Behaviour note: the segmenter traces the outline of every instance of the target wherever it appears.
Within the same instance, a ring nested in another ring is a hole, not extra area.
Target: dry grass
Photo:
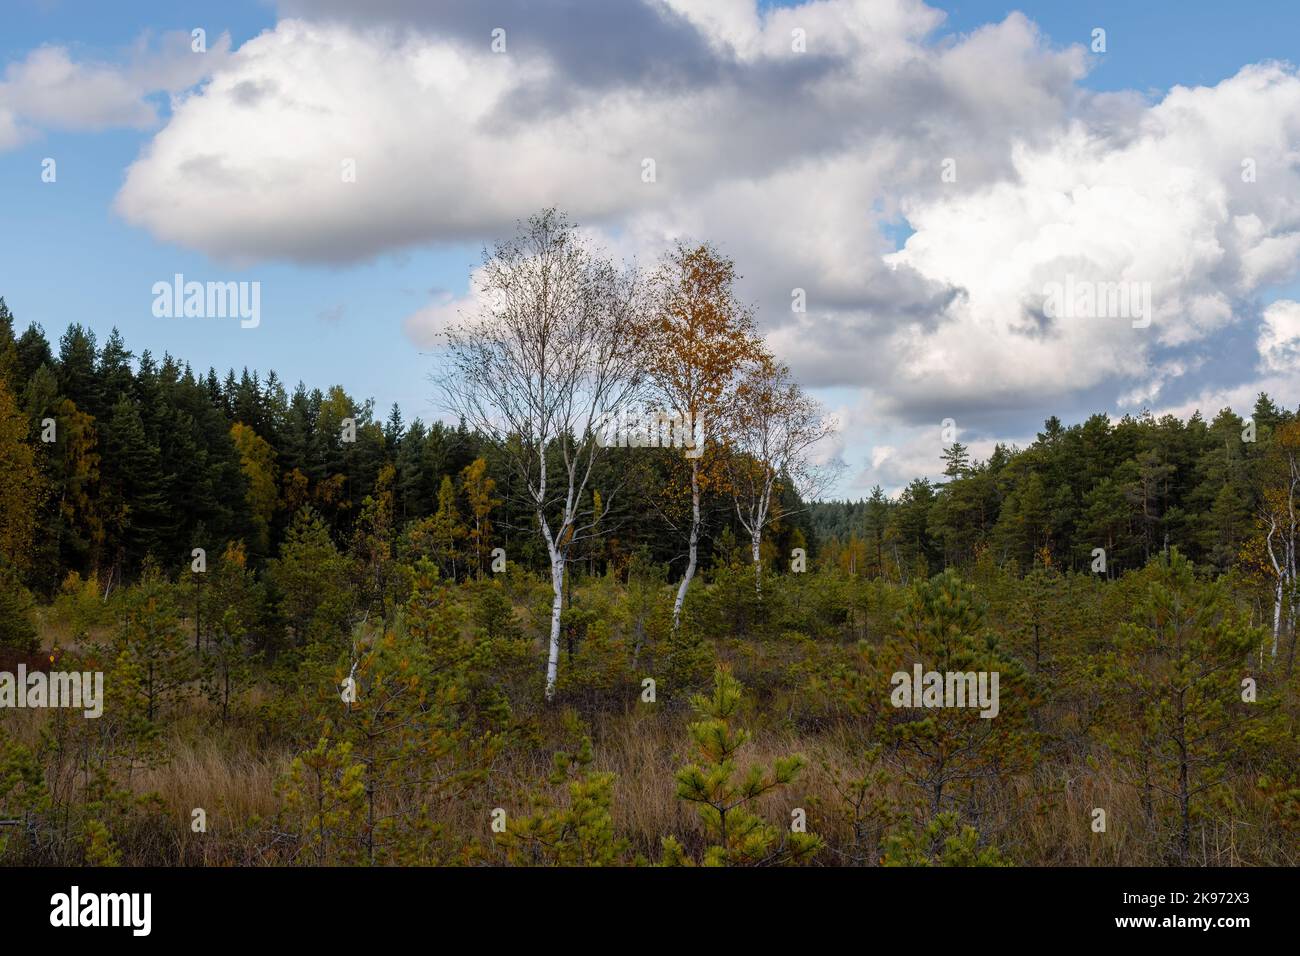
[[[205,699],[193,694],[168,713],[160,763],[134,768],[125,782],[136,795],[155,795],[163,812],[146,830],[134,833],[125,862],[244,865],[281,859],[268,851],[270,826],[279,805],[276,786],[295,754],[289,742],[268,740],[252,714],[273,695],[271,689],[255,687],[241,699],[240,716],[225,724]],[[1110,755],[1101,751],[1090,766],[1080,755],[1063,763],[1040,762],[1031,772],[995,782],[964,815],[977,822],[982,839],[995,844],[1010,861],[1025,865],[1111,866],[1168,865],[1173,860],[1168,817],[1150,825],[1138,789],[1123,782],[1123,772]],[[693,758],[686,726],[691,716],[681,707],[632,707],[622,712],[597,712],[588,717],[596,770],[615,773],[613,817],[617,833],[648,861],[659,858],[662,836],[673,835],[698,854],[704,838],[697,813],[676,797],[676,772]],[[851,731],[801,733],[778,722],[773,715],[754,711],[746,722],[755,729],[738,769],[795,753],[805,753],[810,763],[791,787],[762,798],[760,812],[779,827],[788,825],[792,808],[804,808],[810,830],[821,835],[829,847],[818,860],[825,865],[879,862],[879,827],[864,840],[834,779],[861,776],[863,745]],[[490,815],[493,807],[504,806],[510,813],[529,812],[529,796],[547,792],[557,804],[566,800],[564,786],[547,783],[553,749],[572,749],[571,743],[511,748],[497,760],[485,783],[468,794],[449,797],[435,807],[436,819],[461,841],[476,841],[491,853]],[[1298,865],[1300,858],[1293,836],[1281,831],[1260,793],[1244,780],[1198,821],[1193,865]],[[7,736],[35,749],[52,712],[19,710],[1,716]],[[547,742],[568,740],[560,711],[544,711],[539,718],[539,739]],[[901,808],[920,806],[921,797],[895,778],[879,792]],[[205,810],[207,833],[193,833],[190,824],[195,807]],[[1093,832],[1093,809],[1106,810],[1106,832]],[[67,647],[66,636],[49,629],[46,643]]]
[[[193,700],[193,711],[171,725],[165,740],[166,762],[133,771],[129,786],[138,794],[157,794],[163,810],[165,834],[155,832],[148,852],[188,864],[221,865],[258,862],[267,842],[263,827],[277,811],[276,783],[293,757],[288,748],[257,746],[250,730],[237,724],[223,726],[201,701]],[[981,829],[1014,862],[1030,865],[1109,866],[1162,865],[1171,863],[1159,829],[1148,829],[1137,790],[1118,781],[1118,769],[1102,764],[1097,769],[1038,766],[1032,774],[1013,778],[982,808]],[[676,798],[675,772],[688,758],[685,714],[636,711],[598,716],[591,729],[596,752],[592,769],[616,773],[613,814],[616,830],[646,859],[658,859],[661,837],[674,834],[690,849],[700,849],[703,837],[696,813]],[[785,730],[759,730],[752,739],[740,769],[795,752],[808,754],[810,764],[787,791],[765,797],[760,808],[769,821],[786,826],[794,807],[806,809],[809,829],[821,835],[831,847],[821,860],[828,865],[863,856],[848,852],[854,836],[849,808],[835,788],[828,767],[861,772],[850,742],[830,735],[806,738]],[[498,763],[487,785],[472,798],[444,801],[438,819],[456,833],[488,843],[490,809],[501,804],[513,812],[526,811],[525,794],[548,790],[562,802],[564,788],[542,783],[550,770],[549,750],[515,751]],[[1295,865],[1300,859],[1285,835],[1241,820],[1268,820],[1266,808],[1250,788],[1242,788],[1242,805],[1235,816],[1219,809],[1198,828],[1194,865]],[[48,713],[28,711],[8,714],[5,728],[18,740],[35,744]],[[901,783],[888,784],[885,793],[905,807],[916,800]],[[191,813],[197,806],[206,810],[207,834],[191,832]],[[1092,832],[1093,808],[1106,809],[1106,833]]]

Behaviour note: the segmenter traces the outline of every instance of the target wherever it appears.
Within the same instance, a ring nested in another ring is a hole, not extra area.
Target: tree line
[[[6,499],[0,535],[0,581],[49,599],[71,573],[97,582],[106,594],[153,563],[173,575],[187,566],[194,547],[215,553],[237,541],[255,570],[279,554],[295,518],[308,511],[340,546],[357,550],[376,534],[394,555],[429,558],[451,577],[483,574],[495,548],[522,567],[550,572],[554,623],[562,612],[566,574],[625,568],[633,555],[664,565],[675,584],[674,620],[679,621],[690,585],[723,533],[748,540],[757,591],[765,569],[787,570],[795,548],[854,574],[907,581],[975,562],[983,552],[1026,571],[1040,561],[1114,577],[1173,547],[1220,574],[1234,569],[1267,591],[1273,651],[1294,657],[1297,589],[1295,498],[1300,421],[1261,393],[1248,419],[1225,407],[1211,419],[1097,414],[1071,427],[1052,417],[1027,449],[999,445],[981,462],[958,440],[944,448],[942,479],[916,478],[892,499],[879,486],[859,502],[810,501],[834,469],[814,459],[814,448],[835,426],[760,344],[751,310],[735,297],[736,265],[710,245],[680,243],[648,272],[615,263],[587,244],[562,214],[548,209],[486,254],[474,294],[480,307],[452,326],[437,384],[459,424],[406,422],[396,405],[383,421],[341,387],[287,390],[275,372],[199,373],[171,355],[133,354],[115,328],[100,345],[92,331],[74,323],[53,348],[38,325],[16,334],[14,317],[0,298],[0,420]],[[597,434],[608,411],[634,404],[669,413],[699,433],[702,449],[607,448]],[[559,652],[558,622],[553,624],[549,666]]]
[[[1250,415],[1094,417],[1071,427],[1051,418],[1028,449],[997,446],[984,462],[949,441],[943,477],[851,503],[817,499],[835,465],[817,454],[833,423],[765,349],[735,291],[736,265],[707,243],[678,243],[648,270],[613,261],[552,210],[486,252],[471,305],[451,328],[434,382],[457,424],[384,419],[340,388],[288,390],[275,374],[199,372],[73,324],[53,347],[35,325],[21,332],[0,300],[0,650],[105,673],[106,703],[96,721],[58,709],[0,722],[0,816],[25,825],[0,834],[0,859],[48,863],[417,863],[999,865],[1006,863],[1293,863],[1300,815],[1300,718],[1295,690],[1298,416],[1261,395]],[[890,681],[915,667],[1000,675],[1001,703],[993,720],[968,709],[895,706]],[[610,409],[633,405],[671,426],[623,447],[600,439]],[[204,807],[211,832],[190,821]]]
[[[1028,570],[1041,563],[1113,577],[1143,566],[1172,547],[1215,574],[1234,572],[1255,591],[1259,618],[1270,625],[1272,654],[1282,646],[1289,667],[1294,657],[1296,626],[1296,497],[1300,439],[1300,418],[1261,392],[1248,419],[1225,407],[1208,421],[1197,411],[1185,420],[1172,415],[1126,415],[1116,421],[1101,413],[1068,427],[1052,416],[1030,446],[1021,450],[998,443],[986,461],[974,460],[965,445],[955,441],[943,451],[943,479],[915,478],[892,500],[878,487],[858,502],[815,503],[810,516],[823,561],[869,577],[881,575],[903,583],[951,567],[968,567],[986,552],[1001,565]]]

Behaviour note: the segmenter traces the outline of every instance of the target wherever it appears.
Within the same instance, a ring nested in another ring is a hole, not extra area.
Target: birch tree
[[[817,460],[817,446],[834,432],[838,422],[824,414],[822,407],[792,380],[787,367],[766,356],[748,367],[737,388],[727,416],[728,480],[738,520],[750,538],[756,590],[761,597],[761,546],[764,529],[790,513],[784,509],[779,492],[784,483],[803,500],[816,496],[836,473],[836,463]]]
[[[654,306],[645,340],[646,365],[655,398],[676,420],[684,421],[706,448],[718,442],[724,405],[731,398],[743,367],[763,354],[750,311],[738,301],[732,288],[736,277],[734,262],[707,244],[692,246],[680,243],[662,260],[654,278]],[[688,534],[688,562],[677,589],[673,612],[673,627],[678,628],[684,602],[698,565],[698,544],[702,527],[701,498],[703,487],[717,484],[716,458],[698,447],[689,454],[691,513]]]
[[[1300,492],[1300,424],[1288,423],[1277,427],[1263,462],[1264,480],[1259,518],[1264,534],[1265,549],[1273,575],[1274,605],[1272,627],[1271,658],[1277,659],[1280,632],[1291,631],[1293,654],[1297,593],[1300,588],[1300,570],[1297,566],[1297,538],[1300,533],[1300,516],[1298,512]]]
[[[559,657],[562,601],[567,563],[576,543],[588,537],[615,500],[615,489],[602,489],[600,509],[590,508],[593,471],[604,450],[600,433],[611,411],[639,400],[643,377],[637,343],[641,289],[634,272],[615,265],[592,248],[561,213],[548,209],[522,224],[520,234],[489,251],[476,275],[476,306],[453,322],[445,334],[447,366],[440,382],[450,408],[499,448],[535,519],[549,558],[553,596],[546,673],[546,699],[554,698]]]

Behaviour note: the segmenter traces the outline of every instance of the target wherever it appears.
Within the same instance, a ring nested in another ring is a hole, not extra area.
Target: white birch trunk
[[[553,700],[556,692],[560,639],[563,588],[565,568],[565,557],[553,547],[550,549],[551,573],[553,595],[546,678],[545,697],[547,701]]]
[[[1271,657],[1275,660],[1277,656],[1283,599],[1283,579],[1279,576],[1276,584],[1272,632]]]
[[[1266,547],[1275,576],[1276,581],[1272,633],[1271,656],[1275,660],[1278,648],[1284,590],[1288,574],[1287,569],[1282,566],[1274,550],[1273,541],[1277,528],[1276,519],[1270,517],[1270,525],[1266,540]]]
[[[673,629],[678,630],[680,623],[680,618],[686,595],[697,568],[698,542],[701,521],[700,494],[698,479],[698,464],[692,459],[692,522],[689,539],[689,551],[688,564],[678,589],[675,601],[673,615]]]

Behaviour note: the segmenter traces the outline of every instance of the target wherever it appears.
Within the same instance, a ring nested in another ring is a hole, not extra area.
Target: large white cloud
[[[1294,277],[1298,259],[1283,253],[1300,243],[1300,173],[1294,145],[1300,141],[1300,78],[1281,66],[1250,67],[1214,88],[1178,89],[1142,115],[1137,127],[1116,133],[1073,122],[1044,147],[1013,147],[1016,175],[1003,182],[904,204],[915,233],[890,261],[965,292],[947,311],[949,321],[898,344],[907,359],[901,384],[947,393],[954,402],[973,400],[996,389],[988,379],[1009,380],[1026,396],[1056,396],[1118,379],[1174,380],[1195,361],[1168,362],[1170,350],[1182,349],[1191,359],[1226,326],[1253,314],[1248,299],[1266,281]],[[1069,282],[1150,284],[1154,312],[1149,327],[1117,317],[1043,316],[1044,289]],[[1255,177],[1243,176],[1243,160],[1253,165]],[[893,393],[898,402],[909,397],[907,387]],[[1144,401],[1158,397],[1160,387],[1144,392]],[[1250,355],[1242,355],[1242,369],[1251,367]]]
[[[773,14],[754,37],[741,30],[724,47],[726,17],[696,15],[713,51],[713,70],[667,58],[691,83],[641,68],[635,84],[561,85],[568,94],[540,102],[535,91],[567,81],[574,67],[507,19],[507,53],[492,53],[487,30],[471,42],[455,32],[294,18],[244,45],[203,91],[185,102],[131,170],[118,201],[123,215],[158,235],[221,256],[347,262],[414,242],[481,237],[548,203],[560,205],[582,220],[613,222],[638,211],[689,203],[722,186],[758,182],[802,168],[804,193],[816,191],[820,165],[895,141],[908,143],[901,178],[920,171],[919,148],[932,153],[938,140],[960,140],[971,146],[971,171],[1007,169],[1006,136],[1015,125],[1047,126],[1058,120],[1083,68],[1079,51],[1054,53],[1041,49],[1030,23],[1017,16],[953,49],[923,47],[920,34],[937,22],[935,13],[910,0],[841,0]],[[967,45],[999,59],[1008,79],[995,91],[974,95],[975,71]],[[610,34],[585,37],[591,48],[638,42],[609,20]],[[792,51],[792,23],[807,31],[808,53]],[[655,160],[656,182],[643,182],[643,161]],[[343,161],[355,160],[356,182],[343,182]]]
[[[616,250],[648,258],[677,235],[713,239],[736,259],[770,345],[808,385],[860,388],[862,413],[846,415],[849,442],[866,464],[862,480],[938,455],[937,423],[952,416],[978,448],[995,434],[1028,435],[1047,413],[1183,405],[1192,398],[1239,393],[1290,356],[1284,313],[1261,314],[1259,296],[1294,277],[1300,245],[1300,79],[1289,65],[1256,64],[1212,87],[1176,88],[1154,103],[1136,94],[1092,94],[1081,85],[1089,64],[1083,46],[1054,47],[1019,13],[960,38],[932,39],[943,15],[916,0],[829,0],[759,13],[753,0],[575,0],[567,19],[545,4],[380,0],[364,7],[339,0],[285,0],[286,19],[234,52],[201,91],[183,100],[131,169],[116,204],[123,216],[159,237],[226,259],[351,263],[410,245],[501,236],[520,218],[551,204],[601,231]],[[1151,323],[1056,313],[1044,305],[1048,287],[1069,282],[1151,288]],[[447,297],[406,320],[406,333],[422,347],[462,302]],[[490,49],[495,27],[506,30],[507,53]],[[794,288],[804,289],[808,311],[790,311]],[[655,160],[656,182],[642,181],[644,159]],[[889,237],[899,230],[912,232],[900,250]],[[355,183],[342,176],[344,162],[355,163]]]

